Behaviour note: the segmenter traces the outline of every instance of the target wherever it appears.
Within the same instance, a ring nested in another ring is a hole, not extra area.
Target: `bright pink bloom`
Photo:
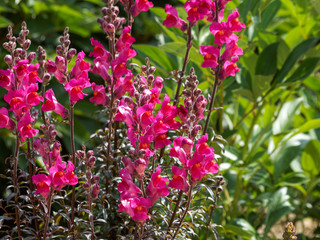
[[[137,196],[141,195],[141,190],[134,184],[131,176],[128,170],[128,169],[125,168],[121,170],[119,174],[122,179],[122,180],[118,185],[118,190],[121,192],[126,193],[123,195],[127,198],[134,197],[139,197]]]
[[[25,98],[26,102],[26,105],[28,109],[33,106],[39,105],[40,101],[43,102],[43,98],[42,97],[38,95],[37,90],[38,92],[38,84],[36,83],[37,84],[33,84],[26,88],[25,94],[26,94]]]
[[[90,58],[92,55],[94,58],[98,58],[98,57],[105,61],[110,62],[112,58],[111,55],[104,47],[100,42],[91,38],[90,41],[91,41],[91,45],[94,46],[94,50],[91,52],[89,54]]]
[[[67,81],[67,79],[65,75],[65,71],[61,71],[61,69],[59,70],[55,62],[48,59],[46,63],[46,65],[48,73],[53,73],[54,75],[61,84],[65,84]],[[58,58],[58,55],[56,58],[56,63],[58,60],[59,62],[61,58]],[[62,58],[63,60],[64,62],[64,58]],[[60,63],[59,65],[61,65]]]
[[[131,96],[133,95],[134,91],[134,87],[132,79],[133,77],[133,75],[130,71],[129,73],[124,76],[126,77],[121,77],[117,79],[115,86],[114,94],[117,99],[119,99],[127,92],[129,92]]]
[[[65,176],[67,180],[69,185],[76,185],[78,183],[78,179],[76,175],[74,173],[75,166],[74,165],[71,161],[68,161],[68,165],[65,172]]]
[[[239,47],[238,46],[236,42],[237,41],[232,41],[228,43],[227,43],[225,47],[225,50],[221,57],[222,60],[228,60],[234,55],[241,55],[243,54],[243,50]]]
[[[124,163],[125,167],[128,171],[130,174],[134,174],[135,168],[135,166],[131,159],[128,157],[124,157],[126,156],[122,157],[122,162]]]
[[[68,180],[65,175],[65,173],[66,163],[62,163],[58,164],[55,164],[57,165],[53,166],[49,169],[50,175],[52,179],[53,187],[58,190],[62,189],[62,188],[68,184]]]
[[[133,117],[133,113],[131,108],[125,103],[124,99],[122,99],[119,104],[117,110],[118,108],[118,111],[115,116],[114,120],[117,121],[124,121],[127,125],[129,128],[133,128],[136,124],[134,119]]]
[[[9,70],[11,69],[6,69],[8,70],[0,70],[0,86],[8,90],[8,91],[12,89],[12,85],[14,77],[13,73]]]
[[[137,110],[137,115],[140,121],[141,126],[144,128],[154,122],[155,118],[153,116],[153,112],[152,114],[153,108],[154,106],[151,104],[146,104],[141,107],[138,107]]]
[[[170,181],[168,179],[161,176],[160,177],[161,170],[160,166],[158,166],[156,172],[153,173],[151,177],[151,180],[146,190],[147,193],[153,205],[159,197],[169,195],[169,191],[167,186],[166,183]]]
[[[214,43],[220,46],[224,43],[227,43],[232,41],[232,40],[236,41],[238,40],[238,36],[235,35],[229,27],[227,23],[223,22],[220,23],[216,22],[210,25],[209,29],[211,31],[215,38]]]
[[[133,17],[135,17],[142,11],[148,11],[150,7],[153,7],[153,3],[148,1],[149,0],[136,0],[135,3],[135,4],[131,10],[132,12]]]
[[[85,94],[86,95],[88,94],[83,93],[83,89],[90,86],[90,82],[86,81],[88,80],[84,78],[79,78],[81,79],[71,79],[69,83],[68,81],[65,85],[65,88],[67,92],[68,92],[70,96],[70,100],[72,104],[75,104],[79,99],[83,99]]]
[[[88,76],[88,72],[90,69],[90,63],[84,61],[85,53],[82,51],[77,54],[77,59],[76,59],[74,67],[72,68],[70,73],[72,78],[78,79],[83,78],[88,81],[89,81]]]
[[[225,61],[223,68],[219,74],[221,80],[224,80],[226,77],[231,76],[235,76],[235,73],[239,71],[239,69],[236,64],[236,63],[238,60],[239,59],[238,56],[236,56],[231,58],[231,61]]]
[[[189,188],[189,185],[187,181],[187,173],[185,169],[181,169],[178,167],[174,165],[172,167],[172,173],[174,174],[171,181],[168,186],[175,189],[180,189],[184,191],[185,192],[187,192]]]
[[[91,88],[92,86],[93,93],[93,97],[89,98],[90,102],[98,104],[105,104],[106,98],[105,87],[102,85],[95,85],[97,84],[93,82]]]
[[[229,15],[227,19],[227,23],[229,28],[230,28],[230,30],[234,32],[238,32],[242,31],[242,29],[246,28],[245,24],[240,22],[238,18],[239,17],[239,13],[237,9],[233,11],[232,14]]]
[[[149,157],[154,155],[154,150],[153,152],[150,148],[150,144],[153,140],[153,136],[151,135],[143,135],[145,136],[140,136],[139,141],[140,139],[140,143],[139,150],[144,149],[146,153],[145,154],[146,157]]]
[[[33,183],[36,185],[37,189],[35,193],[36,194],[40,194],[44,197],[46,198],[50,192],[51,179],[46,175],[44,174],[36,174],[38,175],[33,175],[32,178]]]
[[[68,115],[68,111],[64,106],[59,103],[58,102],[56,98],[52,89],[48,89],[45,94],[46,102],[41,107],[42,111],[46,112],[47,111],[53,111],[58,114],[61,115],[62,118],[66,118]]]
[[[199,20],[204,18],[204,15],[200,13],[199,8],[199,1],[197,0],[189,0],[185,3],[184,7],[188,15],[187,20],[192,23],[197,22]]]
[[[48,169],[50,168],[49,164],[50,150],[48,140],[45,138],[39,138],[41,137],[37,138],[36,139],[33,144],[34,149],[39,152],[42,157],[43,161]]]
[[[155,149],[159,149],[169,145],[171,144],[171,141],[167,139],[167,135],[165,134],[158,134],[160,135],[156,135],[156,137],[154,139],[154,147]]]
[[[100,57],[98,57],[94,59],[94,66],[92,70],[91,71],[98,74],[105,80],[108,78],[109,74],[108,72],[109,68],[110,65],[108,61],[106,61]]]
[[[178,109],[176,106],[172,106],[170,103],[170,98],[169,98],[166,93],[160,109],[157,114],[156,119],[160,119],[172,129],[177,129],[180,127],[180,123],[174,119],[177,115],[178,113]]]
[[[133,43],[135,40],[135,38],[131,36],[131,28],[129,25],[128,27],[124,27],[122,34],[118,40],[116,44],[116,47],[117,51],[121,52],[122,50],[130,48],[130,47]]]
[[[14,121],[9,118],[8,111],[5,107],[1,107],[3,108],[0,108],[0,128],[8,128],[9,130],[13,130],[15,126],[15,125]]]
[[[21,113],[22,108],[26,107],[24,99],[24,92],[21,90],[10,90],[5,96],[4,94],[4,99],[10,106],[10,111],[14,111],[17,115],[20,115]]]
[[[218,166],[214,159],[214,150],[213,148],[208,146],[207,142],[208,138],[208,134],[206,134],[199,139],[198,140],[196,146],[196,151],[195,151],[191,160],[189,160],[187,166],[190,172],[193,181],[197,182],[201,180],[208,172],[215,173],[219,172],[218,171]]]
[[[33,128],[31,124],[34,121],[33,117],[32,119],[29,112],[26,112],[17,124],[17,127],[19,131],[19,134],[21,142],[23,142],[27,139],[25,138],[31,138],[36,135],[39,131],[39,130]]]
[[[176,9],[177,8],[175,8],[169,4],[166,4],[165,7],[165,12],[169,15],[167,15],[165,20],[163,21],[163,25],[167,27],[176,27],[184,31],[186,30],[186,26],[187,26],[185,21],[178,17],[178,13]]]
[[[29,63],[29,60],[27,59],[23,60],[22,60],[17,63],[14,67],[14,68],[18,82],[20,82],[21,83],[26,74],[28,74],[29,73],[27,64]]]
[[[149,215],[147,213],[148,210],[151,205],[152,205],[150,199],[149,199],[141,197],[139,198],[133,198],[125,199],[121,199],[121,204],[119,204],[119,212],[125,212],[129,214],[132,218],[132,219],[141,223],[142,225],[144,222],[144,220],[149,219]]]
[[[217,59],[218,59],[220,52],[219,48],[215,46],[200,46],[200,52],[204,57],[204,61],[201,66],[202,67],[206,68],[207,67],[211,67],[209,68],[215,69],[218,65]]]

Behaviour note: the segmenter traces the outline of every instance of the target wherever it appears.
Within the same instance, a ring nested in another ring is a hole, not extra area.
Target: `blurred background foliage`
[[[227,78],[219,88],[215,106],[224,108],[212,114],[210,136],[220,163],[220,171],[223,175],[227,184],[220,202],[221,208],[216,209],[213,214],[210,227],[223,226],[217,229],[222,239],[280,239],[285,223],[290,220],[296,224],[299,239],[320,239],[320,103],[319,99],[320,93],[320,0],[233,0],[227,4],[226,15],[233,9],[238,8],[241,18],[247,27],[241,34],[239,45],[245,51],[239,62],[240,71],[235,78]],[[39,44],[46,48],[49,59],[53,60],[59,37],[67,25],[70,29],[72,47],[89,53],[92,49],[89,38],[93,36],[106,44],[105,37],[96,21],[103,4],[101,0],[1,0],[0,9],[0,42],[4,43],[8,25],[12,25],[17,36],[22,20],[26,21],[29,29],[33,52]],[[134,47],[138,54],[133,63],[142,64],[146,55],[157,68],[157,74],[165,78],[169,77],[172,70],[181,68],[185,52],[186,38],[178,29],[162,27],[162,22],[166,15],[163,8],[166,2],[178,7],[179,16],[184,18],[183,4],[184,0],[179,1],[153,1],[155,6],[149,13],[141,13],[135,21],[133,34],[136,39]],[[194,29],[192,47],[187,72],[193,65],[200,81],[200,87],[206,95],[210,93],[214,80],[207,69],[199,68],[203,60],[199,52],[199,45],[211,45],[214,41],[207,21],[201,21]],[[76,105],[76,140],[78,147],[84,143],[90,148],[93,143],[87,141],[92,133],[103,126],[103,118],[95,113],[98,108],[83,100]],[[202,203],[205,214],[189,216],[187,220],[193,222],[189,229],[199,235],[199,239],[205,239],[206,229],[200,228],[208,221],[211,203],[204,194]],[[14,137],[2,128],[0,132],[1,162],[12,153],[14,146]],[[68,129],[58,126],[59,135],[66,151],[70,148],[69,143]],[[69,100],[61,87],[53,84],[57,98],[66,104]],[[169,79],[165,83],[165,92],[172,98],[175,91],[175,82]],[[225,145],[216,134],[222,135],[229,143]],[[208,239],[214,239],[213,231],[209,233]],[[1,60],[5,54],[4,50],[0,49]],[[1,184],[1,190],[5,195],[5,185]],[[1,70],[6,67],[2,60],[0,64]],[[1,89],[0,95],[2,99],[5,92]],[[92,79],[99,81],[96,76],[92,75]],[[210,186],[206,185],[206,189],[210,192]],[[6,104],[2,100],[1,107]]]

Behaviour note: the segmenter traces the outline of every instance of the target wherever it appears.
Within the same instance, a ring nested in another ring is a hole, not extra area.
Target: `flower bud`
[[[46,72],[43,78],[43,80],[46,84],[47,83],[49,82],[51,78],[51,74],[47,73]]]
[[[99,189],[100,187],[99,183],[95,183],[93,186],[92,190],[92,194],[91,195],[93,199],[97,198],[99,193]]]
[[[77,53],[76,49],[72,48],[68,51],[67,58],[69,60],[71,60]]]
[[[109,8],[105,7],[103,7],[102,10],[101,10],[103,15],[106,16],[104,15],[109,15],[111,12]]]
[[[86,172],[86,176],[88,180],[91,179],[92,175],[91,170],[87,170]]]
[[[31,44],[31,40],[29,39],[27,39],[24,44],[23,47],[25,50],[28,50]]]
[[[84,182],[86,183],[82,183],[84,184],[82,185],[85,190],[89,190],[90,188],[90,184],[88,182]]]
[[[89,150],[87,153],[87,158],[92,157],[90,156],[94,155],[94,151],[93,150]]]
[[[94,183],[95,183],[99,181],[100,179],[100,177],[96,175],[94,176],[93,176],[91,180],[93,184]]]
[[[4,59],[4,61],[5,61],[7,65],[11,65],[12,63],[12,56],[10,55],[6,55]]]
[[[87,166],[91,168],[93,167],[96,161],[96,157],[92,156],[88,159],[87,164]]]

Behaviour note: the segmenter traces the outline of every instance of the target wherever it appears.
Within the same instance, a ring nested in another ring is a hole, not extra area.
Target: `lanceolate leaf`
[[[305,79],[307,77],[312,73],[317,65],[319,58],[308,58],[303,61],[291,76],[291,77],[288,78],[287,82],[292,82]]]
[[[256,67],[255,71],[256,75],[271,75],[275,73],[277,69],[277,51],[279,43],[280,42],[276,42],[266,47],[259,56]]]
[[[282,68],[276,76],[274,81],[273,85],[275,85],[280,82],[281,83],[286,81],[286,79],[285,78],[296,62],[299,58],[315,45],[318,40],[318,38],[311,38],[304,41],[294,48],[287,58]]]

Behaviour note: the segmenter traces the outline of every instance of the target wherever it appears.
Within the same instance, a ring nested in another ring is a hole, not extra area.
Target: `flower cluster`
[[[237,45],[238,37],[234,32],[239,32],[246,26],[238,20],[239,14],[238,10],[233,11],[228,17],[226,22],[221,22],[226,4],[229,0],[220,0],[216,1],[206,0],[187,0],[184,6],[188,16],[187,19],[191,28],[198,21],[205,18],[207,16],[206,20],[212,23],[209,28],[215,39],[213,43],[217,46],[200,46],[200,52],[204,57],[204,61],[201,66],[205,68],[210,68],[213,70],[217,70],[217,74],[220,80],[224,80],[227,76],[234,76],[239,70],[236,64],[238,60],[238,56],[243,54],[242,49]],[[167,3],[165,9],[167,16],[162,24],[168,27],[176,27],[184,31],[187,29],[187,24],[185,21],[178,17],[177,10]],[[224,52],[222,54],[222,48],[224,48]]]

